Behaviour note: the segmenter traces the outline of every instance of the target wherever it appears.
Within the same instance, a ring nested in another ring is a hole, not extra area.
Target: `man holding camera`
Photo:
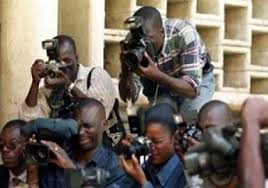
[[[232,125],[234,122],[234,116],[230,107],[225,103],[221,101],[217,100],[212,100],[205,104],[199,111],[197,123],[199,127],[203,132],[203,133],[209,129],[215,128],[219,130],[227,125]],[[203,187],[210,188],[214,187],[221,188],[233,188],[237,186],[237,178],[231,174],[217,174],[217,171],[211,172],[202,178],[201,180],[199,176],[191,176],[191,183],[193,187]],[[201,146],[202,140],[196,140],[196,139],[180,133],[180,128],[176,131],[175,142],[175,149],[177,154],[183,158],[185,158],[185,153]],[[180,144],[182,140],[186,141],[188,146],[187,151],[183,150]],[[195,163],[189,160],[191,164]],[[196,167],[196,164],[192,166]],[[193,169],[187,169],[190,171]],[[210,162],[209,160],[205,162]],[[200,170],[202,172],[204,172]]]
[[[86,67],[81,64],[78,64],[78,57],[74,40],[70,37],[65,35],[59,35],[50,40],[43,42],[43,48],[47,49],[47,54],[49,58],[49,62],[45,64],[44,60],[38,59],[33,64],[31,69],[32,77],[32,83],[28,94],[24,102],[19,109],[19,113],[22,118],[28,120],[40,117],[65,117],[73,110],[71,109],[72,103],[72,98],[82,98],[93,97],[98,99],[104,104],[106,112],[106,118],[108,118],[115,102],[115,89],[111,78],[106,71],[99,67],[91,68],[93,67]],[[40,81],[44,78],[44,84]],[[55,64],[53,67],[53,60]]]
[[[75,114],[75,119],[79,125],[78,136],[78,140],[77,147],[73,149],[71,160],[68,156],[64,150],[57,144],[53,142],[47,141],[44,142],[54,154],[55,158],[51,160],[63,169],[67,169],[74,168],[78,170],[81,169],[86,172],[91,170],[95,168],[99,168],[107,171],[110,175],[105,181],[103,185],[97,185],[105,188],[122,187],[129,187],[133,182],[130,178],[129,179],[121,168],[119,164],[117,155],[109,148],[106,148],[102,146],[103,133],[107,125],[107,121],[105,117],[105,109],[102,103],[101,104],[98,100],[91,98],[80,100],[76,109]],[[98,181],[97,177],[96,181]],[[97,182],[90,182],[95,183]]]
[[[27,164],[26,158],[25,147],[28,141],[28,139],[22,132],[23,127],[26,125],[26,122],[22,120],[17,119],[9,121],[5,124],[0,134],[0,151],[3,162],[3,165],[0,166],[0,178],[1,176],[0,187],[3,188],[14,188],[18,187],[21,188],[25,187],[34,188],[40,187],[41,188],[60,188],[65,187],[66,184],[64,178],[62,178],[63,171],[62,171],[56,166],[52,164],[44,167],[38,167],[31,164]],[[54,181],[50,180],[53,176]]]
[[[125,24],[129,24],[130,33],[125,40],[121,42],[122,54],[121,52],[122,73],[120,77],[119,90],[121,98],[125,101],[130,100],[134,103],[137,99],[141,88],[143,85],[143,92],[152,104],[159,102],[167,102],[173,105],[177,110],[186,111],[199,110],[201,106],[212,98],[214,91],[214,86],[213,67],[210,63],[210,57],[196,30],[189,22],[177,19],[168,19],[163,22],[160,14],[157,9],[150,7],[143,7],[135,13],[133,17],[126,20]]]

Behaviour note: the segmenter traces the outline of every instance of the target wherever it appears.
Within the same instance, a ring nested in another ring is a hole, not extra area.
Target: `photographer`
[[[134,103],[137,99],[141,88],[143,85],[143,94],[148,97],[151,104],[159,102],[166,102],[171,104],[179,111],[184,111],[199,110],[201,106],[212,98],[214,91],[214,86],[213,67],[210,63],[210,58],[202,41],[196,29],[189,22],[178,19],[167,19],[163,22],[160,14],[157,9],[150,7],[141,7],[128,21],[136,20],[137,28],[130,29],[130,33],[125,40],[121,42],[122,51],[120,56],[122,67],[122,73],[120,77],[119,88],[120,96],[125,101],[130,100]],[[145,50],[141,57],[138,55],[142,49],[138,41],[142,41],[147,45],[141,44]]]
[[[3,165],[0,166],[0,178],[1,176],[0,187],[2,188],[6,188],[25,187],[34,188],[38,187],[43,188],[60,188],[65,187],[66,183],[64,181],[59,175],[63,173],[58,167],[52,165],[42,168],[32,165],[26,165],[25,152],[24,148],[27,141],[27,138],[21,133],[21,129],[26,125],[26,122],[22,120],[12,120],[5,124],[1,132],[0,137],[0,151],[3,162]],[[54,177],[54,181],[51,181],[50,177]]]
[[[90,170],[93,168],[100,168],[109,172],[110,176],[103,186],[107,188],[118,187],[128,187],[132,185],[132,180],[126,176],[126,175],[119,165],[118,158],[114,152],[111,149],[103,147],[102,142],[103,136],[103,132],[107,125],[107,121],[105,117],[105,110],[103,105],[97,100],[92,98],[88,98],[80,101],[76,109],[75,116],[75,120],[79,123],[78,140],[78,145],[73,152],[71,159],[68,156],[60,146],[53,142],[45,141],[44,144],[46,144],[55,155],[57,157],[52,162],[56,163],[59,166],[64,169],[68,169],[76,167],[77,169]]]
[[[122,165],[127,173],[135,179],[140,185],[134,187],[154,187],[173,188],[185,187],[187,184],[184,173],[183,167],[179,158],[175,153],[174,146],[174,135],[176,128],[173,116],[173,109],[167,104],[158,104],[147,111],[145,115],[145,134],[152,142],[152,150],[148,160],[141,168],[139,162],[134,154],[131,159],[126,159],[123,157],[121,157],[121,161]]]
[[[229,106],[225,103],[221,101],[217,100],[212,100],[205,104],[200,110],[198,116],[198,124],[201,129],[203,131],[211,127],[220,127],[231,124],[234,122],[234,117],[232,111]],[[199,177],[195,176],[193,177],[192,178],[192,182],[193,186],[199,186],[208,188],[212,187],[225,188],[229,187],[227,188],[237,187],[237,183],[236,176],[234,177],[230,176],[232,177],[223,176],[225,177],[218,176],[213,179],[207,177],[203,177],[202,180]],[[181,147],[180,146],[180,141],[183,137],[183,135],[179,134],[179,129],[176,133],[175,140],[175,149],[177,154],[183,158],[184,155],[186,151],[183,151]],[[195,138],[187,137],[187,141],[189,146],[188,150],[199,145],[200,143],[199,141],[194,139]]]
[[[268,110],[268,102],[263,99],[259,98],[251,98],[247,99],[243,105],[241,113],[241,118],[243,129],[242,137],[241,141],[239,157],[239,169],[238,174],[240,182],[241,187],[246,188],[256,187],[260,188],[265,187],[265,177],[263,164],[263,160],[261,156],[260,141],[260,134],[259,130],[268,126],[268,118],[267,114]]]
[[[68,97],[73,98],[82,98],[93,97],[99,99],[105,107],[106,113],[106,117],[108,118],[115,102],[115,90],[111,78],[106,71],[99,67],[86,67],[78,63],[78,55],[76,51],[76,46],[74,41],[71,37],[64,35],[59,35],[53,38],[55,45],[54,49],[46,50],[52,53],[53,57],[49,57],[49,59],[56,60],[58,64],[61,63],[66,66],[63,68],[59,68],[55,74],[58,75],[54,78],[52,78],[48,75],[47,68],[48,66],[44,60],[38,59],[34,62],[31,69],[32,77],[32,83],[28,94],[24,102],[20,107],[19,112],[20,117],[26,120],[34,119],[40,117],[52,117],[67,116],[64,110],[61,115],[59,110],[64,109],[64,105],[69,102],[64,99],[60,98],[55,101],[51,99],[56,98],[59,92],[57,88],[61,91],[66,91]],[[44,85],[42,82],[42,78],[44,78]]]

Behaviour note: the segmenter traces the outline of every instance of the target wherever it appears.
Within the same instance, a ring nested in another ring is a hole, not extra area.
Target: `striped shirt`
[[[208,59],[208,54],[204,45],[195,27],[188,22],[184,20],[176,19],[166,19],[164,22],[165,37],[162,49],[158,57],[158,65],[160,70],[173,77],[181,78],[191,85],[198,93],[199,87],[202,81],[203,69]],[[156,83],[143,78],[141,79],[144,88],[143,93],[149,97],[153,97],[156,87]],[[159,90],[159,94],[169,92],[173,96],[177,96],[179,95],[169,90],[163,86],[160,86]]]
[[[112,80],[110,76],[105,70],[100,67],[95,67],[92,73],[90,83],[91,83],[89,88],[87,88],[87,81],[88,75],[92,67],[86,67],[79,63],[79,67],[76,80],[74,82],[75,86],[83,93],[89,97],[94,98],[98,100],[104,105],[107,119],[112,110],[115,100],[116,95],[114,86]],[[50,96],[51,90],[44,87],[44,84],[40,84],[41,86],[39,90],[37,101],[37,105],[34,107],[29,107],[24,101],[19,108],[19,117],[27,121],[33,119],[40,117],[49,117],[51,110],[47,102],[47,98]]]

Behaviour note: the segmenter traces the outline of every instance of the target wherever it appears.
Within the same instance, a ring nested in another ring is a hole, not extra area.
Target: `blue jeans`
[[[164,95],[160,96],[157,97],[156,103],[168,103],[176,109],[176,111],[180,112],[186,115],[189,115],[193,113],[194,110],[197,114],[198,113],[201,107],[206,103],[212,99],[215,89],[215,81],[213,73],[213,71],[203,75],[202,81],[200,87],[199,94],[196,98],[192,99],[184,97],[176,97],[168,95]],[[151,97],[151,99],[150,100],[149,98],[151,105],[153,101]]]

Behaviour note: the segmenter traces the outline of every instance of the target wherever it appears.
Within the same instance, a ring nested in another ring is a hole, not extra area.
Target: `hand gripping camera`
[[[39,118],[34,120],[29,121],[22,129],[22,133],[29,138],[34,134],[37,141],[33,143],[28,143],[25,148],[26,158],[26,162],[29,164],[37,164],[41,166],[47,165],[53,154],[52,153],[47,146],[40,142],[42,140],[46,140],[50,141],[55,142],[59,145],[68,153],[70,152],[74,142],[75,137],[78,131],[78,125],[76,121],[72,119],[55,119],[43,118]]]
[[[154,47],[152,43],[148,37],[146,35],[143,27],[144,21],[142,17],[138,16],[134,16],[125,20],[124,23],[126,29],[130,30],[130,35],[125,40],[121,41],[121,47],[125,53],[124,54],[125,63],[126,63],[129,68],[133,71],[134,71],[140,66],[144,66],[144,67],[148,66],[148,63],[144,55],[146,51],[150,57],[154,60],[155,60],[155,55],[156,55]]]

